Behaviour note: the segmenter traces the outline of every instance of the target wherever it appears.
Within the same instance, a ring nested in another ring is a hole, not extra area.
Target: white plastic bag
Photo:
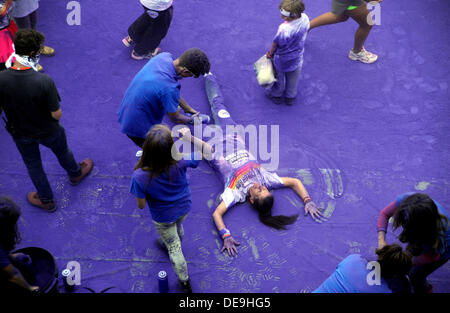
[[[256,73],[257,80],[260,86],[267,88],[271,87],[276,80],[275,75],[275,70],[271,59],[270,59],[266,57],[268,56],[264,55],[254,63],[254,69]]]

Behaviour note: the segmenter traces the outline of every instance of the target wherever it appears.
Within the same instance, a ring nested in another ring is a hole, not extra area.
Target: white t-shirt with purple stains
[[[224,202],[227,208],[232,206],[237,203],[245,202],[251,186],[257,183],[269,189],[279,188],[284,186],[280,177],[275,173],[270,172],[266,170],[259,164],[251,153],[245,149],[243,139],[237,135],[232,138],[228,137],[224,141],[224,145],[232,141],[235,147],[234,152],[230,153],[225,156],[218,154],[214,155],[214,159],[211,163],[213,167],[219,174],[225,186],[223,193],[221,194],[221,198]]]
[[[277,49],[274,58],[274,62],[277,69],[282,72],[288,72],[295,71],[302,63],[304,49],[304,45],[310,25],[309,17],[303,12],[300,18],[289,22],[285,22],[280,25],[276,34],[273,40],[277,45]]]

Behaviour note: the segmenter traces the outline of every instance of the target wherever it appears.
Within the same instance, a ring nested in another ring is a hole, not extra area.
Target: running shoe
[[[375,63],[373,62],[377,61],[378,57],[377,55],[372,53],[368,51],[363,48],[359,53],[357,53],[353,52],[353,49],[351,49],[348,56],[351,60],[358,61],[368,64]]]

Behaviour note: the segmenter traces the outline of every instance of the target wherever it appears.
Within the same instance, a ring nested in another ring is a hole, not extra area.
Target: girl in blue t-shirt
[[[166,125],[158,124],[153,126],[147,134],[143,147],[143,153],[136,166],[131,180],[130,192],[136,196],[138,207],[142,209],[148,204],[153,221],[160,236],[158,242],[167,248],[172,264],[184,291],[188,293],[192,292],[186,262],[181,247],[181,240],[184,234],[182,223],[191,208],[191,193],[186,174],[187,167],[197,168],[200,158],[195,159],[192,153],[189,160],[182,159],[178,152],[173,152],[174,143],[171,131]]]

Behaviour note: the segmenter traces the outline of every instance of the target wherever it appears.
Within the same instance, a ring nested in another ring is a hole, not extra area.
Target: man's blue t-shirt
[[[149,182],[149,173],[140,169],[133,172],[131,183],[130,192],[138,198],[146,199],[150,210],[151,215],[153,220],[160,223],[170,223],[174,222],[187,213],[191,208],[191,193],[188,181],[186,175],[186,171],[188,167],[195,168],[198,166],[200,157],[195,158],[196,153],[192,153],[189,160],[181,160],[169,169],[169,176],[164,172]]]
[[[441,242],[439,251],[435,251],[441,255],[440,258],[442,260],[446,259],[450,259],[450,225],[448,224],[447,223],[447,228],[445,232],[443,237],[441,237]],[[408,192],[397,196],[397,197],[395,201],[395,206],[398,208],[402,201],[408,197],[409,196],[415,193],[416,192]],[[450,217],[448,213],[444,209],[437,201],[433,200],[433,201],[436,205],[438,209],[439,214],[443,215],[444,216],[450,221]],[[427,251],[429,248],[426,247],[424,252],[428,252]]]
[[[180,97],[180,85],[178,81],[176,71],[172,61],[174,61],[170,53],[160,53],[149,61],[137,74],[126,91],[123,99],[118,111],[119,118],[118,120],[121,126],[121,131],[130,136],[141,138],[145,138],[148,131],[153,125],[161,123],[164,116],[167,112],[171,113],[175,113],[178,108]]]
[[[382,277],[380,280],[380,285],[369,285],[367,282],[367,277],[372,270],[367,268],[368,261],[358,254],[352,254],[339,263],[334,273],[317,288],[313,293],[392,293],[392,292],[387,283]]]

